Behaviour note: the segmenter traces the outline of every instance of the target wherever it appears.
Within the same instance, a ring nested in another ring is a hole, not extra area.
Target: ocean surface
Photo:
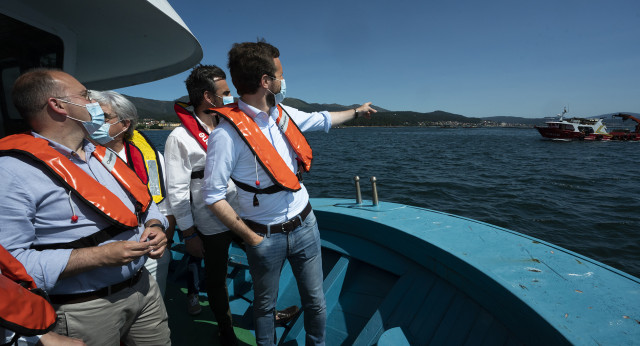
[[[640,142],[558,142],[543,140],[535,129],[482,128],[337,128],[328,133],[314,132],[306,134],[314,152],[313,168],[303,179],[311,197],[331,197],[355,199],[354,176],[360,175],[363,199],[372,199],[369,177],[376,176],[379,200],[419,206],[463,216],[517,231],[560,246],[595,259],[640,278],[640,162]],[[163,150],[168,131],[145,131],[159,150]]]

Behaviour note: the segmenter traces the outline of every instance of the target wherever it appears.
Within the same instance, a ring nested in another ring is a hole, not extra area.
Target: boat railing
[[[375,176],[371,176],[370,179],[372,186],[372,198],[373,206],[377,206],[379,203],[377,190],[377,186],[376,184],[377,180]],[[362,197],[360,185],[360,177],[355,175],[354,180],[354,181],[356,189],[356,203],[359,205],[363,204],[362,203]]]
[[[356,203],[359,205],[363,204],[362,203],[362,198],[360,184],[359,182],[360,180],[359,176],[355,176],[354,179],[356,190]]]

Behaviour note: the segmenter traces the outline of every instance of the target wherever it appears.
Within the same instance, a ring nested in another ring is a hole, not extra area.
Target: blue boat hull
[[[319,224],[323,248],[324,288],[327,300],[327,345],[468,344],[495,345],[540,344],[635,344],[640,338],[640,280],[596,261],[534,238],[481,222],[422,208],[383,202],[378,206],[358,205],[342,199],[311,199]],[[240,327],[251,329],[251,303],[253,295],[245,256],[238,248],[232,248],[229,284],[233,312]],[[286,263],[282,272],[278,302],[278,309],[300,303],[294,278]],[[286,327],[277,329],[280,344],[304,344],[303,316],[299,316]]]

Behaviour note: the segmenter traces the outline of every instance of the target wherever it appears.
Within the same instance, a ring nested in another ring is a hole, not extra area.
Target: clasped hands
[[[104,251],[104,261],[106,265],[119,266],[125,265],[142,256],[147,255],[154,260],[162,257],[167,244],[167,239],[165,234],[161,228],[157,227],[146,227],[139,241],[118,241],[106,244],[102,246]]]

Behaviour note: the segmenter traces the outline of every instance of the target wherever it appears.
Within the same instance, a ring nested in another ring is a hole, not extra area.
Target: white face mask
[[[275,103],[278,104],[282,103],[286,96],[286,86],[285,79],[278,79],[274,77],[271,77],[272,79],[280,81],[281,85],[280,91],[276,94],[274,93],[269,90],[274,96],[275,99]]]

